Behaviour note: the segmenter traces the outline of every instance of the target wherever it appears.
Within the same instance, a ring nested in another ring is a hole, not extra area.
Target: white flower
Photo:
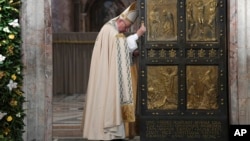
[[[1,54],[0,55],[0,63],[4,61],[6,57]]]
[[[7,85],[10,91],[12,91],[13,88],[17,88],[17,83],[12,80],[10,80],[8,85]]]
[[[16,114],[17,115],[15,116],[20,118],[21,117],[21,113],[20,112]]]
[[[11,25],[13,27],[19,27],[20,26],[18,22],[18,19],[16,19],[9,23],[9,25]]]
[[[18,75],[19,74],[21,73],[20,68],[19,66],[16,70]]]
[[[8,27],[6,27],[2,29],[4,30],[2,31],[9,33],[10,33],[10,31]]]
[[[0,119],[1,119],[7,114],[5,113],[0,112]]]

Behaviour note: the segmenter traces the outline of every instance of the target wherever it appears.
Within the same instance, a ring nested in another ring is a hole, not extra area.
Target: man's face
[[[118,22],[118,29],[120,33],[123,33],[127,31],[131,26],[131,22],[127,21],[128,20],[119,19]]]

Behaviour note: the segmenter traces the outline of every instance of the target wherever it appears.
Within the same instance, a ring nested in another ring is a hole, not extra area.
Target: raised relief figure
[[[214,40],[215,40],[215,29],[216,31],[215,27],[215,23],[216,13],[217,2],[213,1],[212,0],[209,4],[208,18],[208,22],[207,22],[209,29],[210,27],[211,35],[211,39]]]
[[[195,23],[193,16],[193,10],[192,8],[193,6],[191,2],[188,2],[186,8],[186,13],[187,25],[186,29],[187,27],[187,38],[190,39],[191,39],[191,38],[193,34]]]
[[[147,37],[149,41],[170,41],[177,40],[177,23],[176,19],[177,21],[176,15],[177,17],[177,0],[160,1],[158,0],[148,0],[147,3],[147,14],[148,30],[149,28]]]
[[[217,79],[218,79],[217,72],[217,67],[211,66],[188,66],[187,69],[187,109],[202,109],[207,110],[216,109],[218,108],[218,104]],[[195,76],[192,74],[196,74]]]
[[[174,18],[172,13],[166,10],[163,10],[164,19],[163,30],[163,35],[167,37],[174,37]]]
[[[216,41],[216,23],[217,5],[217,1],[215,0],[198,0],[200,1],[194,0],[187,0],[186,9],[186,27],[187,37],[186,35],[187,40],[192,41]]]
[[[147,104],[148,109],[176,109],[177,107],[177,95],[178,91],[177,78],[177,67],[158,66],[156,67],[149,67],[148,70],[148,97],[147,95],[148,101],[148,106]]]
[[[160,36],[159,32],[160,30],[160,15],[159,11],[158,11],[156,6],[155,5],[152,9],[152,10],[149,15],[150,22],[149,23],[150,27],[149,30],[150,28],[149,35],[150,33],[150,38],[154,39],[154,40]]]

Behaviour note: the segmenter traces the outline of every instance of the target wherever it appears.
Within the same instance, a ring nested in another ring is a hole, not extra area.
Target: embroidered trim
[[[128,104],[134,103],[133,102],[132,84],[131,78],[130,63],[130,59],[128,50],[127,43],[128,42],[124,41],[124,45],[122,45],[121,47],[119,38],[117,37],[116,41],[117,43],[117,56],[118,74],[119,91],[120,95],[121,105]]]
[[[116,36],[116,37],[121,38],[125,38],[125,35],[122,33],[118,33]]]

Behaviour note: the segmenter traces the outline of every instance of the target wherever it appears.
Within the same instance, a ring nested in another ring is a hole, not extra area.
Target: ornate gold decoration
[[[148,0],[147,3],[147,26],[148,32],[147,39],[150,41],[172,41],[177,40],[177,0],[166,0],[162,1],[156,0]]]
[[[147,69],[147,85],[148,83],[147,90],[148,91],[147,98],[147,108],[150,109],[177,109],[178,85],[178,81],[177,70],[178,72],[177,66],[148,66]]]
[[[166,50],[162,49],[159,51],[159,56],[162,58],[166,58]]]
[[[194,0],[187,0],[186,3],[186,29],[187,36],[186,36],[188,41],[215,41],[217,40],[216,33],[216,28],[217,24],[216,17],[218,9],[218,5],[216,0],[198,0],[200,1]]]
[[[204,109],[208,110],[213,109],[218,109],[218,104],[217,100],[218,96],[218,87],[217,89],[218,83],[218,67],[216,66],[187,66],[186,71],[187,69],[187,78],[186,82],[187,86],[187,109]]]
[[[119,33],[115,36],[118,38],[125,38],[125,35],[123,33]]]
[[[195,56],[195,51],[192,49],[191,49],[187,51],[187,57],[190,58],[194,58]]]
[[[176,57],[176,50],[171,49],[169,52],[169,56],[172,58]]]
[[[209,50],[209,57],[211,58],[216,57],[217,53],[217,51],[213,49]]]
[[[156,51],[152,49],[148,51],[148,55],[151,59],[152,58],[156,56]]]
[[[207,52],[203,49],[200,49],[198,52],[198,57],[202,58],[205,57],[206,53]]]

